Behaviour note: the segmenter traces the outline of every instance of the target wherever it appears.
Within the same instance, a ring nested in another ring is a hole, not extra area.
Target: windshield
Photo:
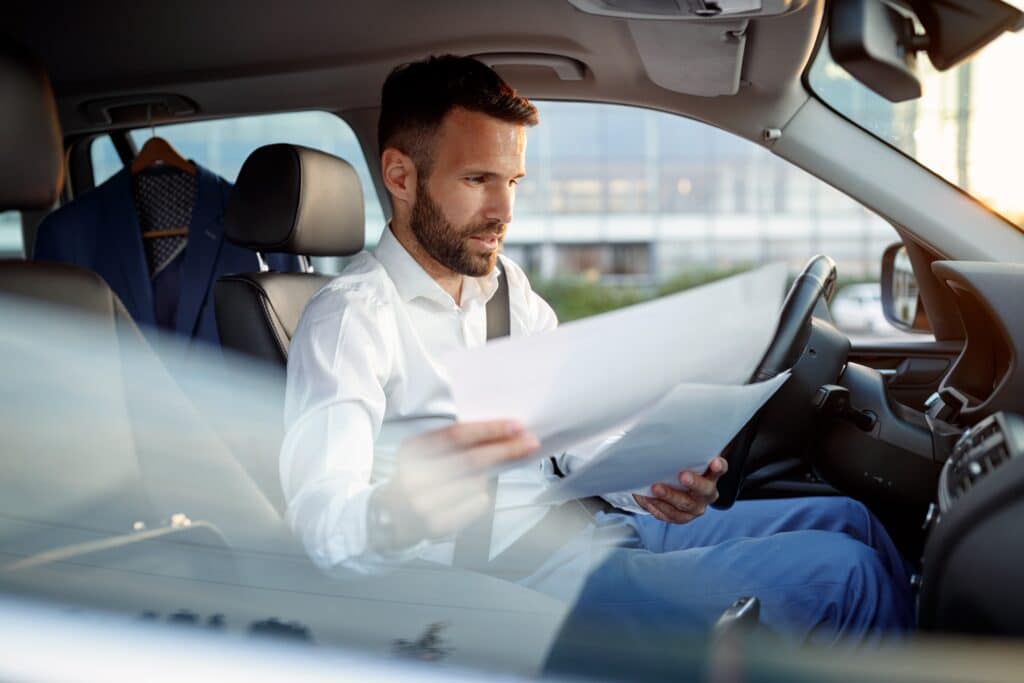
[[[870,90],[833,61],[824,41],[809,71],[809,86],[823,101],[859,125],[965,191],[1018,226],[1024,228],[1024,190],[1014,164],[1024,157],[1024,139],[1016,129],[1024,106],[1024,90],[1020,86],[1019,70],[1024,62],[1024,34],[1006,33],[971,59],[945,72],[936,71],[923,53],[918,59],[918,73],[924,93],[920,99],[894,104]]]

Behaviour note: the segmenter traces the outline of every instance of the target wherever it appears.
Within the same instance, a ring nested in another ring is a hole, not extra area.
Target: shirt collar
[[[454,302],[451,297],[420,265],[397,239],[388,224],[372,254],[384,267],[404,302],[409,302],[419,297],[434,301],[449,308]],[[474,299],[480,299],[484,304],[497,292],[499,275],[496,267],[487,275],[475,278],[464,276],[462,298],[463,305]]]

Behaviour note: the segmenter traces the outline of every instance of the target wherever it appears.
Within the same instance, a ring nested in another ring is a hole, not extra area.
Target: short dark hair
[[[401,65],[390,73],[383,86],[377,143],[381,152],[388,147],[394,147],[411,157],[421,175],[429,176],[431,164],[431,142],[446,115],[456,107],[481,113],[509,122],[529,126],[537,125],[538,117],[536,107],[520,95],[488,66],[473,58],[443,55]]]

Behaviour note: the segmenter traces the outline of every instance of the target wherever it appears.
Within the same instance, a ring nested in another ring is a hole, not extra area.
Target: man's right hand
[[[487,492],[487,476],[494,468],[523,458],[536,450],[540,443],[518,423],[505,420],[457,423],[448,427],[423,434],[405,441],[398,450],[395,470],[390,480],[380,488],[371,500],[371,506],[383,506],[394,526],[390,539],[369,538],[370,544],[379,550],[399,550],[426,539],[434,539],[457,533],[485,511],[492,503]]]

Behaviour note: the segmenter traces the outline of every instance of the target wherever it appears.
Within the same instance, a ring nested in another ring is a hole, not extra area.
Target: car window
[[[124,167],[116,152],[113,143],[108,135],[101,135],[93,140],[90,147],[90,153],[93,169],[94,182],[98,186]]]
[[[366,238],[368,247],[376,244],[385,223],[381,206],[375,192],[367,164],[355,134],[343,119],[328,112],[311,111],[233,118],[136,129],[129,134],[138,149],[155,133],[166,139],[184,156],[195,161],[233,183],[248,154],[262,145],[283,142],[304,145],[342,157],[355,168],[362,182],[366,215]],[[109,138],[104,136],[95,141],[91,150],[96,184],[101,183],[122,167]],[[314,258],[314,264],[321,272],[339,272],[345,259],[329,258]]]
[[[20,212],[16,211],[0,212],[0,258],[21,258],[24,254],[22,226]]]
[[[533,286],[550,302],[564,322],[708,282],[765,263],[783,261],[794,276],[815,253],[830,255],[839,265],[840,288],[863,282],[879,292],[880,258],[886,246],[899,239],[893,227],[854,200],[756,144],[707,125],[676,115],[631,107],[590,103],[540,102],[540,124],[530,131],[527,149],[527,177],[518,186],[515,213],[504,250],[530,273]],[[873,293],[853,311],[835,311],[838,325],[853,336],[898,334],[884,319],[880,302]]]

